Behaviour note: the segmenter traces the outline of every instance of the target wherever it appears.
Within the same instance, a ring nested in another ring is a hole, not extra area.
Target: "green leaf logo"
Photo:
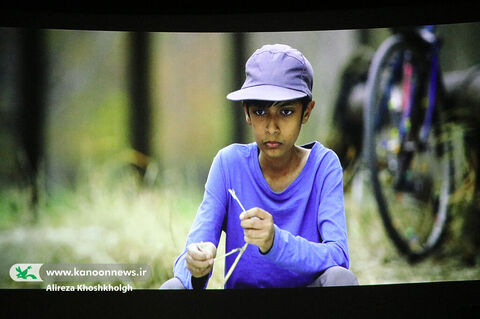
[[[43,281],[40,277],[39,272],[40,274],[40,267],[44,264],[35,264],[31,263],[33,264],[17,264],[13,265],[10,269],[10,277],[15,281]]]
[[[26,269],[22,271],[20,267],[16,267],[17,272],[17,278],[27,279],[29,277],[33,279],[37,279],[37,277],[36,276],[32,274],[28,274],[28,272],[32,267],[31,265],[26,268]]]

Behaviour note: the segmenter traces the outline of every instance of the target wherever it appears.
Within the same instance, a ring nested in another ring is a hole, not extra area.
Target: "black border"
[[[23,317],[45,316],[84,317],[91,313],[99,316],[140,318],[150,315],[161,318],[191,318],[216,317],[268,318],[274,316],[300,318],[310,317],[315,318],[356,318],[365,316],[377,318],[444,318],[473,318],[480,313],[480,281],[455,281],[407,284],[371,285],[344,287],[273,289],[216,290],[193,291],[163,290],[135,290],[127,293],[115,292],[49,292],[39,289],[0,289],[0,299],[4,304],[0,311],[3,319],[12,314]]]
[[[270,7],[255,5],[238,1],[232,4],[222,5],[183,6],[154,8],[137,6],[103,9],[95,7],[29,7],[12,4],[4,4],[0,6],[0,26],[9,27],[27,27],[61,29],[120,31],[206,32],[250,32],[273,31],[298,31],[355,29],[400,26],[405,25],[461,23],[480,21],[480,14],[475,1],[458,0],[454,1],[408,1],[383,1],[389,4],[372,1],[358,1],[351,3],[347,1],[325,1],[310,7],[305,4],[290,7],[276,3]]]

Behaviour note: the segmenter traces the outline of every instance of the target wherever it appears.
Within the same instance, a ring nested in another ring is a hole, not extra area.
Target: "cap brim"
[[[262,86],[257,86],[245,88],[229,93],[226,97],[227,99],[235,101],[248,100],[255,100],[278,101],[283,101],[295,99],[300,98],[307,96],[307,94],[303,92],[277,86],[269,85],[260,85]]]

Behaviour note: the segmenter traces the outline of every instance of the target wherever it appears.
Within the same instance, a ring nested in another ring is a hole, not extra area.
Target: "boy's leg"
[[[358,285],[358,281],[355,275],[349,270],[343,267],[338,266],[334,266],[325,270],[313,283],[307,287],[316,287],[339,286],[354,286]]]
[[[161,285],[160,289],[186,289],[182,283],[179,279],[174,277],[168,280],[164,283]]]

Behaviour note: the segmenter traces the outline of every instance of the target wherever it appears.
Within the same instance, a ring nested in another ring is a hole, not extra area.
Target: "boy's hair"
[[[292,104],[297,102],[297,101],[301,103],[302,107],[302,113],[301,118],[303,118],[303,116],[308,105],[311,101],[312,100],[309,96],[305,96],[305,97],[297,99],[285,101],[277,101],[255,100],[244,100],[243,102],[245,105],[247,109],[248,114],[250,117],[250,109],[252,106],[256,106],[262,108],[268,108],[272,106],[281,106],[288,103],[288,104]]]

